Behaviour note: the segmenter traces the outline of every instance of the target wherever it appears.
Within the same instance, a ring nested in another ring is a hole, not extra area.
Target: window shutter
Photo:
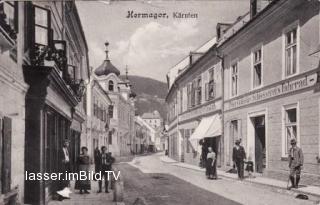
[[[1,173],[2,173],[1,177],[2,185],[2,193],[4,194],[9,192],[10,191],[11,177],[11,146],[12,126],[12,121],[10,118],[6,117],[4,117],[3,120],[3,138],[2,136],[3,155],[2,160],[3,160]]]
[[[209,99],[209,85],[207,82],[205,85],[205,100],[208,101]]]

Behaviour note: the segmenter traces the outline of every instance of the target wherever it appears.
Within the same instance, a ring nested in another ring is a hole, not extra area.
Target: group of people
[[[303,167],[303,159],[304,161],[302,149],[297,146],[297,142],[294,138],[290,140],[291,146],[288,153],[289,168],[290,170],[289,179],[291,183],[291,188],[298,188],[300,180],[301,171]],[[254,170],[254,164],[250,155],[246,161],[246,153],[244,148],[241,144],[241,139],[235,141],[235,145],[233,149],[232,158],[234,164],[234,168],[236,168],[239,180],[244,180],[244,164],[247,164],[246,171],[248,171],[249,177],[251,177]],[[217,159],[216,154],[213,150],[212,147],[208,147],[208,152],[206,155],[205,163],[206,167],[206,175],[208,179],[217,179],[217,172],[216,163]]]
[[[115,158],[113,157],[111,152],[107,152],[107,148],[104,146],[102,146],[100,151],[98,147],[94,150],[94,155],[95,173],[101,173],[101,177],[98,181],[99,188],[98,193],[102,193],[102,181],[104,181],[105,189],[105,193],[109,193],[109,182],[108,171],[112,171],[112,165],[115,161]],[[89,177],[91,159],[88,153],[88,148],[84,146],[85,147],[81,147],[81,154],[77,157],[75,165],[73,165],[75,171],[79,173],[81,172],[85,172],[87,177],[88,175]],[[71,163],[69,151],[68,146],[69,148],[69,142],[65,140],[62,150],[62,160],[63,168],[65,172],[71,172]],[[85,180],[76,180],[75,185],[75,189],[80,191],[79,194],[89,194],[91,189],[91,182],[88,176]],[[69,180],[64,180],[60,182],[59,190],[62,190],[70,186]]]

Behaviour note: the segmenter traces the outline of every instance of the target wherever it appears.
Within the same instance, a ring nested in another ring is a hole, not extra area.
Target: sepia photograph
[[[0,205],[320,205],[320,0],[0,0]]]

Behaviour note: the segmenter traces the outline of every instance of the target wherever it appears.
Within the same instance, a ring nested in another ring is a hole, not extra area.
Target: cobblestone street
[[[135,198],[143,196],[149,204],[230,204],[263,205],[288,204],[292,205],[297,204],[305,205],[312,204],[316,202],[296,199],[293,195],[282,193],[270,188],[262,187],[235,180],[220,177],[215,181],[207,180],[203,173],[193,170],[175,166],[160,161],[161,154],[139,157],[137,157],[129,164],[141,170],[139,171],[123,163],[118,166],[124,179],[125,201],[131,205]]]

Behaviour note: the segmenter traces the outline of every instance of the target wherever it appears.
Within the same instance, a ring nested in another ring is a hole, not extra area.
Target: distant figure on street
[[[114,159],[109,152],[108,154],[105,146],[102,146],[101,149],[101,153],[98,157],[98,161],[97,159],[98,165],[97,169],[101,172],[102,178],[98,183],[99,183],[99,188],[98,193],[101,193],[102,191],[102,180],[104,180],[105,184],[105,192],[108,193],[109,193],[108,188],[109,183],[107,170],[108,171],[112,171],[112,164],[113,164],[115,160]]]
[[[302,149],[297,146],[296,143],[297,145],[296,138],[295,140],[294,138],[290,140],[291,146],[290,150],[289,151],[289,161],[290,175],[290,179],[292,186],[292,188],[298,188],[298,184],[299,185],[301,171],[303,167],[303,163],[304,159]]]
[[[67,172],[67,173],[71,172],[70,158],[69,145],[69,141],[67,140],[65,140],[62,148],[60,152],[62,167],[62,168],[61,172],[63,173]],[[69,182],[66,178],[66,180],[60,181],[59,188],[61,190],[65,188],[65,187],[69,187]]]
[[[82,147],[81,149],[82,153],[81,154],[78,158],[77,161],[77,165],[79,173],[82,172],[86,172],[86,175],[87,179],[85,180],[77,180],[75,184],[75,189],[80,190],[80,194],[86,193],[84,194],[89,194],[88,190],[92,189],[91,188],[90,180],[89,180],[90,162],[90,158],[88,154],[88,148],[86,147]]]
[[[216,154],[217,153],[213,152],[212,147],[208,147],[208,150],[206,164],[206,170],[207,178],[210,179],[217,179],[216,162]]]
[[[241,141],[236,139],[235,146],[233,149],[233,153],[232,158],[233,156],[233,161],[236,165],[239,179],[242,180],[244,179],[244,161],[246,158],[246,154],[244,148],[240,145]]]
[[[251,178],[253,177],[252,172],[253,174],[253,169],[254,163],[253,163],[251,155],[249,155],[248,160],[246,163],[245,161],[246,165],[246,169],[245,169],[248,173],[248,177]]]
[[[99,163],[101,153],[98,147],[96,147],[94,151],[94,157],[95,171],[96,173],[99,172],[99,168],[100,162]]]

